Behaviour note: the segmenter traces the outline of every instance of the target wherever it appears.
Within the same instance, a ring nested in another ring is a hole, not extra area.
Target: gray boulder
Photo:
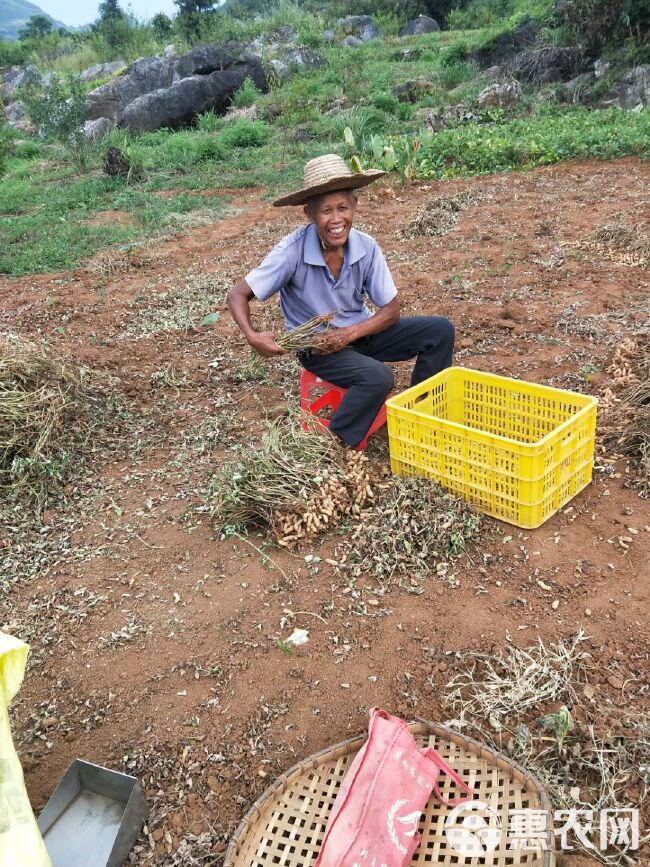
[[[597,108],[609,108],[614,107],[626,110],[640,111],[646,106],[650,105],[650,64],[645,64],[637,67],[627,73],[614,84],[611,89],[597,104]]]
[[[136,61],[120,76],[89,92],[86,98],[86,120],[95,120],[101,118],[109,118],[116,121],[122,112],[132,101],[149,92],[170,86],[174,79],[174,67],[172,61],[156,57],[152,57]]]
[[[84,136],[90,141],[94,142],[101,141],[107,134],[111,130],[115,128],[115,122],[111,119],[103,117],[90,121],[86,121],[83,127]]]
[[[157,115],[171,118],[164,125],[179,126],[193,118],[193,104],[204,106],[203,99],[198,94],[216,93],[216,100],[206,108],[200,107],[198,111],[225,108],[225,103],[213,81],[207,87],[191,85],[186,89],[196,94],[196,98],[186,111],[181,111],[177,101],[179,91],[170,91],[170,109],[159,108],[164,101],[162,93],[187,79],[209,79],[213,74],[223,75],[224,87],[233,82],[233,90],[228,93],[229,97],[248,76],[263,90],[267,84],[259,58],[243,55],[239,43],[229,43],[225,46],[209,44],[197,46],[190,51],[176,58],[151,57],[136,61],[119,76],[90,92],[86,99],[86,120],[109,118],[121,126],[124,113],[131,104],[150,94],[156,94],[150,102]],[[136,128],[157,129],[155,118],[150,122],[142,120],[144,102],[134,111],[129,112],[127,125]]]
[[[20,101],[16,101],[6,106],[4,110],[5,117],[9,125],[11,125],[16,122],[25,120],[27,117],[24,104]]]
[[[524,18],[514,30],[499,34],[490,40],[470,56],[474,60],[483,68],[503,64],[511,60],[514,55],[535,43],[537,36],[537,25],[529,18]]]
[[[418,101],[423,96],[434,91],[435,87],[433,83],[427,79],[420,77],[420,78],[408,80],[402,84],[394,86],[391,91],[393,96],[401,102],[414,103]]]
[[[281,57],[282,62],[290,68],[293,66],[309,69],[318,68],[324,64],[324,59],[319,53],[312,49],[303,47],[291,49]]]
[[[346,36],[343,40],[342,44],[348,47],[358,47],[363,46],[364,42],[359,38],[355,36],[349,35],[351,36]]]
[[[584,69],[584,58],[580,49],[572,47],[543,46],[521,52],[512,59],[508,66],[516,77],[538,84],[569,80]]]
[[[438,23],[433,19],[424,15],[419,15],[417,19],[410,21],[400,30],[399,35],[401,37],[437,32],[441,29]]]
[[[373,23],[371,15],[350,15],[343,18],[338,19],[337,24],[349,35],[355,36],[364,42],[383,37],[383,31]]]
[[[42,88],[46,89],[50,88],[54,79],[56,78],[56,74],[52,72],[48,72],[43,76],[42,81]]]
[[[24,68],[18,67],[12,67],[5,73],[0,91],[0,95],[4,98],[10,98],[14,97],[20,88],[30,84],[41,84],[41,77],[37,68],[31,64]]]
[[[336,34],[334,30],[328,29],[323,32],[323,39],[326,43],[330,44],[336,42]]]
[[[94,64],[80,73],[80,80],[86,82],[112,75],[126,68],[127,64],[121,60],[111,62]]]
[[[478,105],[484,108],[489,107],[509,107],[519,102],[523,96],[521,87],[516,80],[512,80],[502,83],[496,83],[483,90],[478,97]]]
[[[290,73],[288,65],[282,61],[278,59],[272,59],[268,61],[268,62],[271,67],[274,71],[280,81],[285,81],[289,77]]]
[[[175,75],[175,80],[194,75],[208,75],[212,73],[229,67],[238,60],[243,50],[241,44],[233,41],[225,45],[211,44],[201,44],[196,46],[188,52],[180,56],[173,61],[173,67]]]
[[[581,101],[581,97],[585,96],[588,92],[589,87],[594,80],[594,75],[590,72],[584,72],[562,85],[563,90],[562,95],[565,101],[570,102],[577,102]]]
[[[184,78],[168,87],[159,89],[138,97],[127,105],[121,112],[118,120],[119,126],[127,129],[133,133],[154,131],[162,127],[176,128],[189,124],[198,114],[210,110],[222,112],[228,107],[231,97],[248,76],[257,82],[264,79],[260,61],[252,58],[247,62],[232,65],[230,69],[219,70],[207,75],[195,75]]]

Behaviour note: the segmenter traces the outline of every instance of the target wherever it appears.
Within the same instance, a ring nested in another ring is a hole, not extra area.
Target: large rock
[[[162,125],[176,127],[191,121],[196,114],[209,109],[223,110],[234,92],[249,76],[260,89],[267,87],[260,58],[242,54],[240,44],[230,43],[226,45],[199,45],[179,57],[170,59],[155,57],[138,60],[117,77],[89,93],[86,100],[86,120],[106,118],[135,131],[156,130]],[[181,94],[191,95],[191,102],[184,106],[180,105]],[[152,116],[150,120],[144,118],[145,106],[151,106]],[[179,88],[185,80],[191,83]],[[156,120],[165,117],[164,123]]]
[[[357,37],[352,35],[347,35],[343,40],[342,45],[349,47],[360,47],[364,45],[363,40]]]
[[[626,110],[640,111],[646,106],[650,105],[650,64],[645,64],[637,67],[627,73],[614,84],[611,89],[597,104],[597,108],[618,108]]]
[[[563,90],[562,95],[564,100],[568,102],[578,102],[582,101],[582,97],[589,92],[589,86],[594,82],[594,75],[590,72],[584,72],[565,83],[562,86]]]
[[[530,47],[535,43],[537,36],[537,25],[529,18],[524,18],[514,30],[502,33],[494,37],[471,55],[471,59],[475,60],[482,68],[504,64],[524,49]]]
[[[280,59],[290,70],[292,66],[307,69],[313,69],[321,67],[324,63],[323,57],[316,51],[310,48],[301,47],[292,49],[281,55]]]
[[[414,103],[418,101],[425,95],[434,91],[435,87],[433,83],[427,79],[420,77],[420,78],[409,80],[392,88],[392,95],[401,102]]]
[[[349,35],[355,36],[364,42],[383,37],[383,31],[373,23],[371,15],[350,15],[343,18],[338,19],[338,25]]]
[[[578,48],[570,47],[542,46],[542,47],[521,52],[512,59],[509,66],[515,76],[522,79],[539,84],[569,80],[579,72],[583,71],[585,62],[582,52]]]
[[[184,78],[169,87],[156,90],[138,97],[127,105],[121,112],[118,120],[119,126],[125,128],[134,133],[157,130],[162,127],[176,128],[189,124],[198,114],[210,110],[222,112],[228,107],[232,96],[247,77],[252,78],[258,86],[263,86],[264,78],[260,61],[251,57],[249,61],[231,65],[229,69],[219,70],[207,75],[195,75]]]
[[[483,90],[478,97],[478,105],[484,108],[489,107],[509,107],[519,102],[522,98],[522,88],[516,80],[511,80],[503,83],[496,83]]]
[[[173,61],[156,57],[152,57],[136,61],[120,76],[89,92],[86,98],[86,120],[94,120],[104,117],[116,121],[126,107],[136,99],[146,93],[168,87],[173,83],[175,75]]]
[[[27,117],[24,104],[20,101],[16,101],[6,106],[4,110],[5,117],[9,125],[11,125],[16,122],[25,120]]]
[[[31,64],[24,68],[15,66],[10,68],[5,74],[0,89],[0,97],[7,99],[13,98],[21,87],[31,84],[39,84],[41,81],[41,77],[37,68]]]
[[[475,114],[471,110],[467,105],[461,103],[443,108],[422,108],[417,110],[415,114],[415,118],[434,132],[438,132],[444,129],[455,127],[464,123],[479,122],[480,118]]]
[[[441,29],[437,21],[425,15],[419,15],[417,19],[410,21],[400,30],[399,35],[401,37],[437,32]]]
[[[90,141],[94,142],[101,141],[111,129],[115,128],[115,120],[103,117],[95,120],[86,121],[83,128],[84,136]]]
[[[127,64],[121,60],[111,62],[94,64],[80,73],[80,80],[86,82],[112,75],[126,68]]]

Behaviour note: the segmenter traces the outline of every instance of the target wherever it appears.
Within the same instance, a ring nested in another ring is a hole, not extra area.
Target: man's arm
[[[320,354],[330,354],[341,350],[351,343],[361,338],[372,334],[379,333],[398,321],[400,314],[400,303],[397,295],[386,304],[378,309],[375,314],[362,322],[352,325],[333,329],[325,333],[318,340],[316,352]]]
[[[227,302],[233,318],[243,333],[248,343],[263,357],[269,357],[284,354],[285,350],[276,342],[274,333],[269,331],[265,332],[257,332],[252,326],[250,312],[250,301],[255,295],[246,280],[242,279],[228,292]]]

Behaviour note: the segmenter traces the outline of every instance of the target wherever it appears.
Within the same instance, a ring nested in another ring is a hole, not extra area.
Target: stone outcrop
[[[266,80],[259,57],[243,53],[241,46],[235,42],[224,46],[207,44],[197,46],[187,53],[174,58],[151,57],[137,61],[112,80],[90,92],[86,100],[86,115],[88,122],[103,119],[134,132],[153,131],[163,126],[174,128],[190,123],[198,114],[208,110],[225,111],[233,94],[248,77],[261,89],[266,89]],[[89,127],[93,136],[100,127]]]
[[[419,15],[418,18],[408,22],[399,32],[399,37],[418,35],[440,31],[440,27],[437,21],[425,15]]]

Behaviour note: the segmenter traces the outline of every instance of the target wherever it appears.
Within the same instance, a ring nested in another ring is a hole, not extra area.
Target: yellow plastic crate
[[[597,400],[589,396],[460,367],[452,367],[386,401],[391,470],[397,475],[431,477],[487,514],[524,528],[538,527],[591,482],[594,452]]]

